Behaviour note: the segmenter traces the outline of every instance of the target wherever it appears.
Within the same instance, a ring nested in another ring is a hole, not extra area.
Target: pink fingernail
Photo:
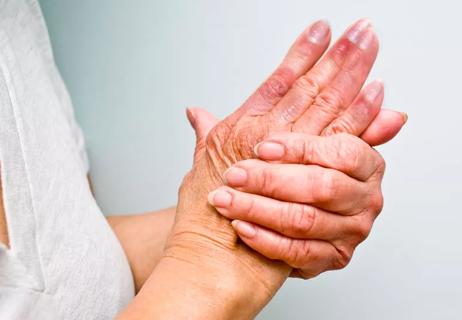
[[[325,20],[321,20],[316,22],[310,27],[308,34],[308,40],[314,44],[318,44],[324,42],[329,33],[330,28],[329,23]]]
[[[247,173],[244,169],[236,167],[232,167],[225,171],[224,175],[225,183],[230,186],[235,187],[240,187],[245,185],[247,181]]]
[[[370,46],[372,42],[375,37],[375,33],[371,28],[363,33],[359,41],[358,46],[360,49],[365,50],[370,47]]]
[[[208,202],[213,206],[219,208],[225,208],[230,206],[232,201],[232,195],[228,192],[224,190],[219,189],[209,193],[208,198]]]
[[[259,158],[272,161],[279,160],[284,157],[285,151],[285,147],[281,144],[276,142],[266,141],[267,142],[262,142],[256,145],[255,148],[255,153]]]
[[[371,26],[371,23],[369,19],[362,19],[358,21],[347,31],[346,36],[349,41],[355,44],[358,44],[364,31]]]
[[[251,238],[255,236],[257,232],[256,228],[251,224],[243,221],[237,220],[235,220],[231,223],[233,227],[241,237]]]

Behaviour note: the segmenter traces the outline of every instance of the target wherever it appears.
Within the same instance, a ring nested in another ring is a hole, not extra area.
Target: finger
[[[408,117],[406,113],[404,113],[386,109],[382,109],[373,121],[366,130],[362,133],[361,138],[367,143],[372,146],[376,146],[387,142],[396,136],[407,121]]]
[[[191,125],[195,131],[197,140],[204,140],[208,134],[211,129],[218,123],[218,119],[206,110],[201,108],[187,108],[187,116],[189,121]]]
[[[323,129],[343,112],[351,103],[358,94],[366,79],[372,67],[377,55],[378,49],[378,39],[373,29],[370,27],[358,34],[354,34],[353,38],[356,42],[354,49],[348,56],[333,80],[317,95],[313,103],[301,117],[297,121],[295,125],[295,130],[315,134],[320,134]]]
[[[289,202],[285,202],[261,196],[243,192],[227,187],[220,187],[209,194],[208,200],[211,205],[215,207],[218,212],[229,219],[246,221],[266,228],[291,238],[304,239],[315,239],[328,241],[345,240],[358,243],[364,240],[367,236],[372,226],[372,222],[364,217],[358,220],[353,218],[332,213],[304,204]]]
[[[366,184],[350,177],[339,171],[312,165],[284,164],[273,164],[253,159],[239,162],[227,170],[224,175],[225,183],[232,188],[237,188],[241,191],[260,195],[284,201],[306,203],[330,211],[347,214],[353,214],[358,212],[360,208],[365,208],[370,191]]]
[[[329,45],[331,32],[327,21],[317,21],[307,28],[296,40],[289,50],[286,56],[278,67],[266,81],[256,90],[236,113],[240,116],[244,113],[249,113],[253,115],[263,114],[272,109],[277,102],[288,92],[294,81],[309,70],[315,64],[325,51]]]
[[[322,131],[321,135],[328,136],[339,133],[348,133],[355,136],[360,136],[371,123],[377,115],[381,108],[384,96],[383,84],[381,80],[376,80],[365,87],[360,93],[355,100],[339,117],[334,120]]]
[[[273,134],[255,147],[255,153],[260,159],[268,161],[278,161],[286,163],[309,164],[319,165],[325,167],[341,171],[353,178],[363,181],[368,180],[371,175],[373,175],[383,160],[377,152],[360,139],[351,135],[341,134],[325,137],[321,137],[300,133],[294,133],[286,132]]]
[[[350,261],[350,256],[344,256],[333,246],[328,242],[317,240],[301,240],[285,237],[274,232],[240,220],[233,220],[232,225],[243,242],[251,248],[270,259],[283,261],[292,267],[300,269],[304,278],[311,278],[326,270],[343,268]]]
[[[370,23],[368,20],[362,19],[351,25],[342,36],[319,62],[309,71],[298,79],[294,84],[288,93],[271,112],[272,117],[286,123],[290,123],[295,121],[312,105],[319,93],[327,87],[336,77],[344,67],[346,61],[352,60],[354,56],[358,56],[359,47],[358,42],[364,32],[369,29]],[[316,117],[310,121],[317,121]]]

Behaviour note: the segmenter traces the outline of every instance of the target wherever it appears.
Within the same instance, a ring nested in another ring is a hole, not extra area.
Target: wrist
[[[178,220],[173,229],[164,251],[164,255],[162,259],[164,266],[181,269],[183,279],[188,285],[184,287],[192,288],[193,293],[199,291],[205,299],[204,303],[213,304],[217,301],[225,301],[227,305],[220,305],[220,309],[230,311],[224,315],[238,313],[242,316],[229,317],[235,319],[252,319],[269,301],[285,280],[290,273],[291,269],[288,265],[279,261],[269,260],[249,248],[238,240],[229,220],[225,219],[209,206],[204,206],[200,212],[203,218],[192,212],[177,212],[189,218]],[[207,223],[196,223],[198,219],[205,218]]]
[[[187,258],[183,253],[181,259],[176,256],[169,256],[168,254],[161,259],[156,271],[163,281],[168,281],[167,273],[171,274],[169,283],[162,289],[163,293],[171,293],[175,296],[175,300],[170,302],[170,310],[165,310],[164,314],[175,314],[175,319],[184,318],[180,315],[187,315],[187,319],[254,319],[257,314],[261,309],[261,302],[264,298],[255,293],[255,288],[251,289],[251,284],[244,282],[242,276],[235,274],[228,268],[224,269],[216,263],[212,266],[206,261],[202,260],[199,262],[191,263],[188,256]],[[178,288],[174,283],[179,284]]]
[[[291,268],[284,263],[267,259],[245,246],[238,238],[228,219],[219,214],[207,201],[207,194],[222,184],[221,178],[212,172],[205,161],[198,161],[192,171],[185,177],[179,192],[179,199],[174,226],[168,240],[161,260],[149,280],[164,295],[172,297],[164,308],[172,308],[172,310],[163,310],[161,314],[175,311],[180,312],[182,307],[188,308],[187,314],[190,319],[252,319],[269,301],[290,273]],[[142,289],[140,293],[149,296],[145,293],[147,289]]]

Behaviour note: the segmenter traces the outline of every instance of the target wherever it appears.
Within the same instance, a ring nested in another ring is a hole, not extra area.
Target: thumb
[[[197,144],[205,140],[208,134],[213,127],[218,123],[218,119],[216,118],[210,113],[206,110],[201,108],[187,108],[186,112],[188,119],[196,134]]]

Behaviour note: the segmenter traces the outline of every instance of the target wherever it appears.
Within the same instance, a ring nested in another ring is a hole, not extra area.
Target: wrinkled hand
[[[195,110],[190,110],[188,115],[196,131],[198,138],[193,169],[186,177],[180,189],[175,225],[165,251],[165,257],[175,260],[185,261],[192,266],[197,265],[202,272],[215,279],[214,286],[218,283],[223,292],[225,287],[232,288],[229,293],[242,295],[257,309],[261,308],[271,297],[290,273],[292,268],[287,265],[266,258],[239,242],[237,235],[227,219],[218,214],[207,202],[208,193],[223,184],[223,174],[227,168],[241,160],[254,158],[254,145],[270,134],[280,132],[296,132],[314,135],[327,134],[344,131],[361,136],[372,144],[381,143],[394,136],[403,124],[403,117],[397,112],[379,112],[383,97],[383,85],[379,82],[373,82],[360,92],[377,54],[378,42],[375,34],[367,20],[361,20],[354,24],[326,54],[318,61],[328,46],[330,38],[330,30],[324,22],[317,22],[305,31],[297,40],[280,66],[240,108],[224,120],[215,125],[215,120],[208,115],[201,117],[201,124]],[[386,128],[377,136],[378,128]]]
[[[270,163],[259,160],[245,160],[233,165],[225,174],[226,182],[229,187],[222,187],[211,193],[208,199],[223,216],[234,220],[233,224],[241,239],[250,247],[271,259],[281,260],[295,268],[291,275],[307,279],[315,276],[324,271],[344,268],[350,260],[357,245],[367,237],[371,229],[373,222],[382,209],[383,200],[381,190],[381,185],[385,164],[381,156],[361,139],[345,134],[338,134],[328,137],[320,137],[304,134],[290,133],[274,134],[257,146],[256,151],[260,159],[285,163]]]
[[[254,157],[253,147],[268,134],[274,132],[301,132],[318,135],[324,132],[332,133],[345,130],[354,135],[358,136],[364,132],[379,111],[383,98],[383,85],[379,82],[374,82],[358,95],[377,55],[378,42],[368,20],[361,20],[350,28],[319,62],[315,64],[324,51],[328,43],[329,29],[323,22],[316,23],[306,33],[301,36],[291,49],[283,62],[268,80],[234,113],[212,129],[206,140],[204,151],[208,158],[210,170],[216,174],[217,180],[221,180],[221,172],[237,161]]]

